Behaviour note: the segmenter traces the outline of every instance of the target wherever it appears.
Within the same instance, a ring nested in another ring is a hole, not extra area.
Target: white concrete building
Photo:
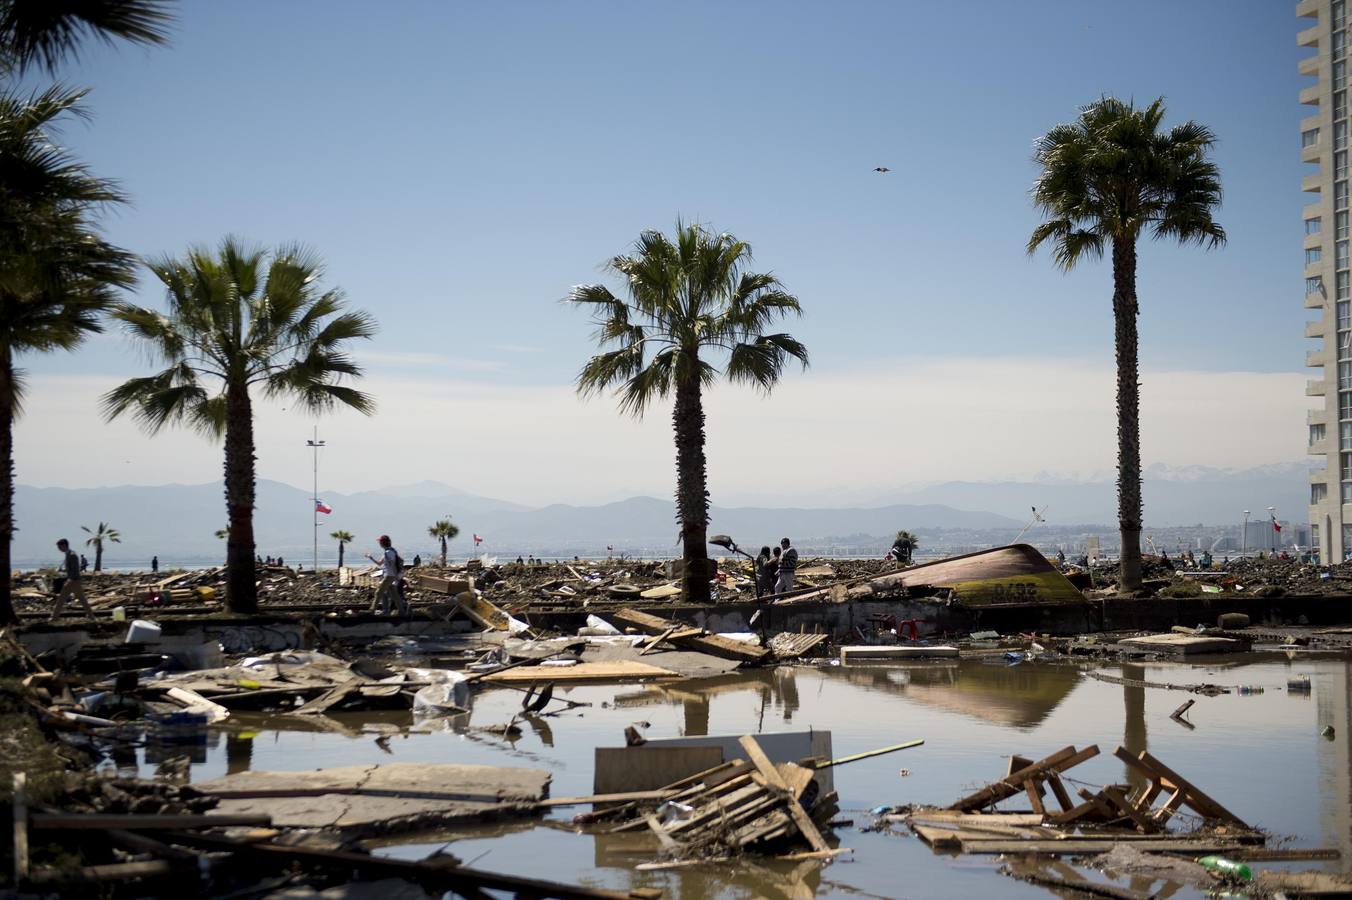
[[[1319,167],[1303,177],[1302,189],[1313,194],[1314,201],[1304,207],[1304,306],[1316,316],[1306,323],[1305,335],[1318,343],[1306,356],[1306,365],[1315,371],[1306,388],[1307,396],[1319,399],[1319,405],[1308,412],[1308,452],[1326,464],[1310,473],[1310,502],[1311,543],[1318,549],[1322,563],[1340,561],[1352,551],[1352,273],[1349,264],[1349,162],[1347,0],[1300,0],[1296,7],[1297,15],[1313,21],[1296,36],[1299,45],[1316,51],[1299,62],[1299,72],[1316,80],[1300,91],[1300,101],[1314,111],[1301,122],[1301,160]]]

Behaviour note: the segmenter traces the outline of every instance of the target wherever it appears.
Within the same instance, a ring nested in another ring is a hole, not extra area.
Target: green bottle
[[[1252,871],[1247,864],[1230,860],[1220,856],[1207,855],[1195,861],[1210,871],[1223,876],[1236,877],[1244,881],[1253,881]]]

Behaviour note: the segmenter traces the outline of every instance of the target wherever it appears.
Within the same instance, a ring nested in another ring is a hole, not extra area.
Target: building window
[[[1340,450],[1352,450],[1352,422],[1344,422],[1340,424]]]
[[[1352,329],[1352,302],[1346,301],[1341,301],[1336,304],[1336,314],[1337,328],[1339,331]]]
[[[1333,84],[1335,88],[1341,88],[1345,86],[1346,65],[1346,61],[1338,61],[1333,63],[1332,70]]]
[[[1302,133],[1302,147],[1306,148],[1314,146],[1318,143],[1319,133],[1319,128],[1313,128]]]
[[[1335,238],[1342,240],[1349,238],[1349,216],[1347,212],[1342,212],[1335,215]]]
[[[1344,27],[1345,17],[1345,0],[1333,0],[1331,7],[1333,28],[1338,29]]]
[[[1341,465],[1340,470],[1341,480],[1348,482],[1352,482],[1352,452],[1344,452],[1340,453]]]
[[[1305,235],[1311,235],[1320,234],[1322,229],[1322,220],[1318,217],[1305,220]]]
[[[1349,269],[1349,241],[1341,241],[1336,243],[1335,248],[1335,267],[1339,269]]]
[[[1322,546],[1320,540],[1320,526],[1316,524],[1311,524],[1311,547],[1317,554],[1322,554]],[[1322,562],[1322,555],[1319,561]]]
[[[1305,254],[1305,262],[1306,266],[1312,265],[1321,261],[1322,257],[1322,252],[1321,248],[1306,248],[1304,252]]]
[[[1337,210],[1346,210],[1348,207],[1348,181],[1344,180],[1335,182],[1334,189],[1334,208]]]
[[[1349,272],[1345,271],[1340,271],[1335,274],[1335,287],[1337,299],[1349,299]]]
[[[1311,483],[1310,505],[1317,505],[1324,501],[1327,497],[1327,483]]]
[[[1348,153],[1346,150],[1335,153],[1334,162],[1334,166],[1335,178],[1348,178]]]
[[[1322,279],[1318,276],[1315,276],[1306,278],[1306,295],[1323,293]]]
[[[1338,372],[1339,388],[1345,390],[1352,390],[1352,361],[1347,362],[1340,362],[1338,365]]]
[[[1326,436],[1325,425],[1321,423],[1309,425],[1309,443],[1313,444],[1320,440],[1323,440]]]
[[[1347,122],[1345,120],[1334,123],[1334,150],[1347,148]],[[1316,143],[1319,137],[1316,134]]]
[[[1341,485],[1341,502],[1345,504],[1352,503],[1352,482],[1343,482]],[[1343,528],[1345,547],[1352,546],[1349,542],[1352,537],[1352,526],[1344,525]]]
[[[1343,392],[1339,394],[1339,418],[1343,420],[1352,420],[1352,392]]]
[[[1346,53],[1346,36],[1344,31],[1335,31],[1332,36],[1332,46],[1331,55],[1334,60],[1342,59]]]
[[[1346,91],[1338,91],[1334,93],[1333,116],[1336,119],[1341,119],[1346,117]]]

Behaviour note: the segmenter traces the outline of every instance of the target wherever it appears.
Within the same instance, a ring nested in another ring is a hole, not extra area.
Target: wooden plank
[[[645,816],[645,821],[652,832],[656,835],[663,850],[670,851],[679,850],[680,844],[670,836],[654,814],[649,814]]]
[[[1028,813],[1008,813],[1004,812],[984,813],[966,813],[945,809],[925,807],[916,809],[905,815],[889,815],[884,817],[890,821],[904,821],[912,818],[936,822],[952,822],[963,825],[974,824],[991,824],[1010,827],[1035,826],[1042,824],[1043,817]]]
[[[748,758],[767,781],[778,790],[788,792],[788,786],[754,737],[750,735],[745,735],[739,738],[739,743]],[[795,797],[788,797],[786,806],[797,827],[815,851],[823,851],[831,849],[807,813]]]
[[[308,702],[301,707],[289,712],[290,715],[316,715],[321,714],[344,700],[369,680],[363,676],[357,675],[335,686],[318,697]]]
[[[594,751],[594,768],[593,791],[599,795],[630,791],[648,791],[666,787],[692,774],[706,771],[723,763],[723,750],[717,746],[684,746],[662,747],[639,746],[635,747],[597,747]]]
[[[1038,815],[1045,815],[1046,811],[1042,802],[1042,793],[1040,784],[1037,779],[1028,779],[1023,782],[1023,787],[1030,800],[1031,807],[1034,813]]]
[[[539,802],[540,807],[553,807],[577,805],[658,801],[669,799],[677,795],[677,791],[658,789],[656,790],[622,792],[572,797],[548,798]]]
[[[1237,816],[1144,750],[1138,756],[1134,756],[1123,747],[1119,746],[1113,753],[1116,757],[1151,780],[1161,780],[1178,792],[1181,788],[1185,803],[1205,817],[1227,821],[1246,829],[1250,827]]]
[[[171,874],[173,868],[169,862],[161,860],[120,863],[88,866],[73,869],[59,868],[34,871],[30,876],[31,882],[53,884],[91,882],[97,883],[158,877]]]
[[[959,832],[951,829],[947,829],[934,826],[918,825],[912,825],[912,831],[930,846],[939,849],[961,849],[962,844]]]
[[[31,813],[29,817],[30,827],[34,830],[98,830],[113,829],[136,830],[178,830],[188,828],[200,828],[244,826],[271,826],[272,820],[270,815],[182,814],[121,814]]]
[[[962,848],[965,853],[998,855],[1005,854],[1057,854],[1068,855],[1101,853],[1111,843],[1107,841],[1072,838],[1060,840],[1038,840],[962,841]],[[1145,852],[1180,854],[1192,856],[1229,851],[1243,845],[1232,839],[1217,838],[1207,839],[1169,838],[1156,837],[1152,839],[1135,840],[1130,843],[1133,848]]]
[[[501,670],[485,675],[482,680],[489,683],[568,682],[591,682],[622,681],[652,678],[681,678],[680,673],[632,660],[617,660],[606,662],[586,662],[571,666],[530,666],[510,671]]]
[[[649,639],[638,655],[643,656],[653,652],[657,647],[660,644],[678,630],[679,626],[673,625],[660,634]]]
[[[1046,780],[1063,812],[1072,809],[1075,805],[1059,776],[1055,773],[1049,773]]]
[[[1100,794],[1120,812],[1134,823],[1138,829],[1144,833],[1151,833],[1159,830],[1158,824],[1142,813],[1131,803],[1127,799],[1123,793],[1114,786],[1104,786]]]
[[[769,649],[713,634],[703,634],[684,637],[674,632],[668,640],[682,647],[737,661],[757,663],[764,661],[770,654]],[[615,623],[631,626],[651,635],[660,635],[676,624],[666,619],[629,608],[623,608],[610,615]]]
[[[14,884],[18,885],[27,879],[29,872],[28,815],[26,797],[26,772],[21,771],[13,773],[12,804],[14,872]]]
[[[1062,772],[1099,754],[1098,748],[1095,744],[1077,752],[1072,745],[979,790],[957,801],[948,808],[955,810],[969,811],[999,802],[1021,792],[1023,782],[1030,778],[1040,776],[1047,772]]]

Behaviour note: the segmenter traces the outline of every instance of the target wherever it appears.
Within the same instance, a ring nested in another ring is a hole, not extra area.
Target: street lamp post
[[[1242,534],[1242,542],[1241,559],[1247,554],[1247,527],[1250,514],[1250,510],[1243,510],[1244,520]]]
[[[1275,507],[1268,507],[1267,510],[1269,513],[1269,527],[1271,542],[1271,549],[1274,554],[1277,548],[1278,534],[1275,515]]]
[[[325,446],[326,442],[318,439],[317,432],[317,426],[315,426],[313,439],[307,440],[307,444],[313,451],[312,533],[313,543],[313,570],[317,575],[318,513],[317,480],[318,454],[320,448]]]

